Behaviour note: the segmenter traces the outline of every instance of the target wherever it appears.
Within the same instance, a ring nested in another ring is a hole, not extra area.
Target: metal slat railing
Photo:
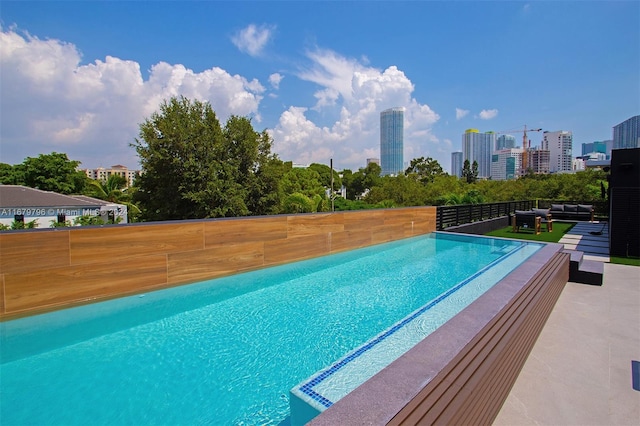
[[[517,210],[530,210],[536,206],[535,200],[523,200],[521,201],[512,201],[495,203],[475,204],[458,205],[448,206],[437,206],[436,225],[438,231],[450,227],[508,215],[513,213]]]

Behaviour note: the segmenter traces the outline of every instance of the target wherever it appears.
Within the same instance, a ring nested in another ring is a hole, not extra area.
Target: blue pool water
[[[531,254],[520,249],[539,245],[513,241],[437,233],[263,270],[1,323],[0,416],[3,424],[278,424],[289,417],[289,389],[329,365],[489,265],[504,258],[515,268]]]

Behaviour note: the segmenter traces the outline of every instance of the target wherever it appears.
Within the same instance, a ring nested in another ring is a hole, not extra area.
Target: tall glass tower
[[[489,178],[491,174],[491,163],[492,159],[491,154],[496,141],[496,134],[490,131],[481,134],[478,129],[467,129],[463,135],[462,142],[463,161],[468,159],[471,166],[475,160],[478,164],[478,178]]]
[[[640,115],[636,115],[613,127],[613,149],[621,149],[636,148],[640,147]]]
[[[495,150],[498,151],[498,150],[511,149],[515,148],[516,144],[516,139],[514,136],[510,135],[500,135],[497,139]]]
[[[403,172],[403,129],[404,107],[396,107],[382,111],[380,115],[380,155],[382,175],[397,175]]]

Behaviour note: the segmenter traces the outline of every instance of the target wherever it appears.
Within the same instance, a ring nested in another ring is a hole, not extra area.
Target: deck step
[[[604,263],[597,261],[584,259],[584,253],[576,250],[564,250],[564,252],[570,254],[570,263],[569,280],[573,282],[592,285],[597,285],[601,286],[603,283]]]

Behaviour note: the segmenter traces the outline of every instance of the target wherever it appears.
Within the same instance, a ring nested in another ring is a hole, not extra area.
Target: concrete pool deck
[[[604,282],[602,286],[567,283],[494,423],[500,425],[640,425],[640,391],[633,388],[632,361],[640,361],[640,267],[605,263],[604,268]]]

